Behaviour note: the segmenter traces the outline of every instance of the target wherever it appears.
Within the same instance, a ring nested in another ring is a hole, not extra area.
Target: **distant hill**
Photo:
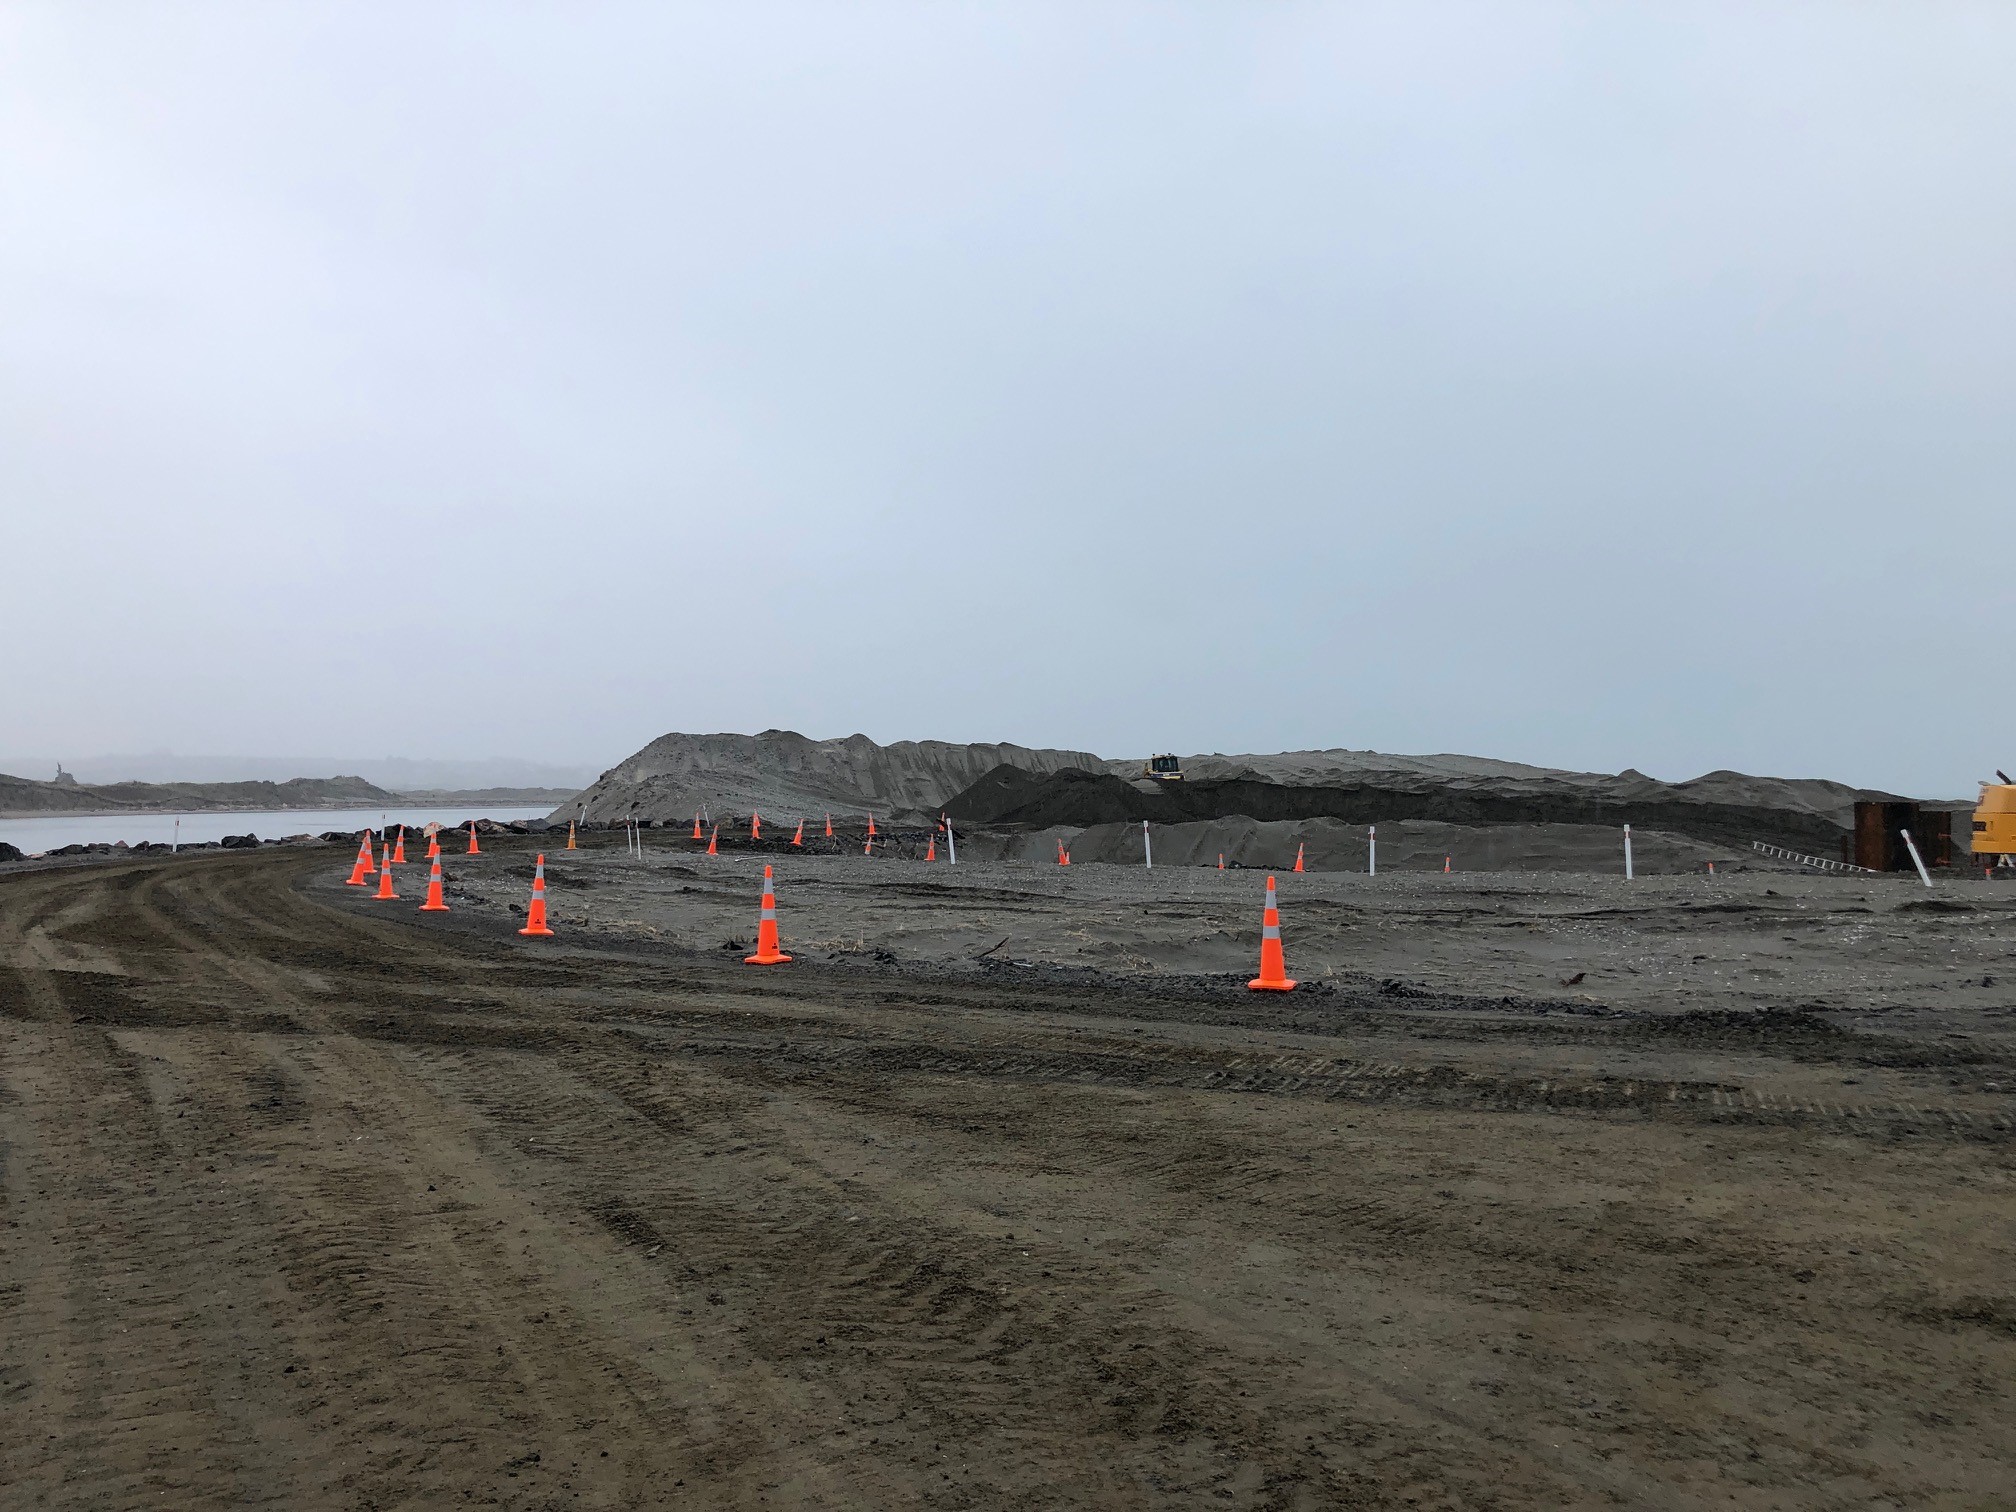
[[[355,776],[224,783],[156,783],[122,782],[96,785],[70,782],[46,782],[0,774],[0,813],[105,812],[183,810],[243,810],[365,807],[395,804],[400,797]]]
[[[58,761],[83,784],[105,786],[130,780],[159,785],[229,783],[354,776],[392,793],[549,790],[572,793],[592,782],[599,768],[585,764],[543,762],[511,758],[441,759],[395,757],[306,755],[288,756],[146,753],[92,755],[73,752],[47,755],[0,749],[0,771],[45,774],[55,771]]]
[[[550,787],[508,787],[391,791],[354,776],[273,781],[84,784],[72,781],[46,782],[0,774],[0,815],[190,811],[255,811],[297,809],[376,808],[432,805],[518,807],[555,806],[572,799],[575,789]]]

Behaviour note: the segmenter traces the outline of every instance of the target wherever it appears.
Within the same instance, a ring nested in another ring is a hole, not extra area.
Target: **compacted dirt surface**
[[[1489,898],[1360,879],[1282,878],[1291,970],[1315,960],[1304,991],[1248,995],[1259,878],[852,863],[780,863],[788,968],[746,968],[757,862],[597,850],[552,856],[556,940],[515,936],[531,855],[515,839],[450,862],[449,914],[419,914],[425,867],[404,867],[395,904],[344,887],[338,846],[13,869],[0,883],[0,1506],[15,1507],[2001,1508],[2016,1502],[2016,1078],[2008,892],[1746,877],[1717,895],[1583,879],[1453,879]]]

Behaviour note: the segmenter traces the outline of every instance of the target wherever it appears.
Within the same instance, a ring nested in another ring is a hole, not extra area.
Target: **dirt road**
[[[1180,984],[882,971],[863,961],[745,970],[711,938],[515,939],[493,907],[419,916],[417,866],[386,914],[332,882],[341,858],[312,849],[28,871],[0,880],[0,1498],[10,1507],[906,1507],[1991,1508],[2011,1505],[2016,1319],[2010,1020],[1958,1004],[1871,1028],[1800,1015],[1579,1014],[1339,994],[1261,1001]]]

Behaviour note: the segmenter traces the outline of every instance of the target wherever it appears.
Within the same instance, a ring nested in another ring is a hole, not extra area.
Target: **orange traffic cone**
[[[1446,854],[1445,859],[1444,873],[1448,874],[1452,871],[1451,862],[1452,858]]]
[[[443,880],[440,860],[438,854],[432,860],[426,899],[421,906],[420,911],[449,911],[443,899]]]
[[[834,835],[830,813],[825,815],[825,838],[833,838]]]
[[[475,823],[471,821],[468,827],[468,844],[466,854],[479,854],[480,850]]]
[[[872,833],[864,842],[864,855],[872,855],[873,851],[873,838]]]
[[[434,859],[439,857],[441,853],[438,837],[438,832],[429,835],[429,846],[426,854],[428,859]]]
[[[574,821],[570,821],[568,839],[565,849],[573,850],[578,848],[576,838],[576,825]]]
[[[1218,859],[1217,869],[1224,870],[1225,866],[1224,855],[1220,852]]]
[[[764,884],[760,911],[757,947],[756,953],[745,959],[745,964],[775,964],[789,962],[792,958],[780,951],[779,947],[772,867],[767,864],[764,869]]]
[[[752,840],[760,839],[760,814],[752,810],[751,827],[751,836]]]
[[[874,817],[870,814],[867,820],[867,835],[872,838],[877,834]]]
[[[552,936],[554,932],[547,924],[546,888],[543,867],[544,858],[541,852],[536,859],[531,901],[528,907],[526,926],[517,933],[528,936]]]
[[[801,818],[797,825],[791,845],[795,847],[803,847],[803,833],[805,821]]]
[[[392,864],[406,865],[406,858],[404,852],[404,826],[402,825],[399,830],[396,844],[393,850],[391,858]]]
[[[1298,983],[1286,977],[1277,906],[1275,878],[1270,875],[1267,882],[1263,920],[1260,975],[1248,983],[1249,989],[1284,991],[1293,989]]]
[[[927,862],[936,862],[935,831],[928,842],[926,855],[924,859]]]
[[[1057,842],[1057,866],[1067,866],[1071,865],[1068,851],[1060,838]]]
[[[696,841],[702,838],[702,824],[700,814],[696,811],[691,838]]]
[[[710,833],[706,853],[710,856],[718,855],[718,825]]]
[[[371,840],[372,832],[367,829],[363,834],[359,851],[346,885],[359,886],[366,885],[365,878],[376,870],[373,859]]]
[[[385,861],[380,874],[380,880],[378,888],[374,895],[376,900],[395,899],[397,896],[393,889],[393,859],[389,845],[385,853]]]
[[[1304,859],[1304,847],[1302,843],[1298,843],[1298,851],[1293,867],[1294,873],[1301,873],[1305,872]]]

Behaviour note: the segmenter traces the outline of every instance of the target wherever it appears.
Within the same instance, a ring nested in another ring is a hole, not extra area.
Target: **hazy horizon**
[[[65,758],[0,756],[0,774],[48,781],[59,761],[65,771],[83,783],[283,781],[295,777],[357,776],[394,792],[494,788],[586,788],[633,751],[593,768],[493,759],[466,760],[392,757],[284,757],[156,752]],[[1381,752],[1399,757],[1488,756],[1516,763],[1521,758],[1485,752],[1416,752]],[[1942,800],[1975,798],[1971,784],[1966,790],[1905,792],[1903,796]],[[1279,752],[1202,750],[1177,753],[1186,757],[1284,754]],[[1150,751],[1093,751],[1106,761],[1136,761]],[[1845,779],[1825,773],[1755,772],[1758,777]],[[1719,769],[1683,773],[1645,772],[1666,781],[1685,781]],[[754,733],[759,732],[661,732],[661,734]],[[814,739],[845,738],[800,731]],[[1002,739],[989,744],[1031,744]]]
[[[2016,10],[1985,6],[1055,6],[94,6],[22,3],[0,17],[0,495],[9,505],[7,745],[23,752],[394,751],[405,760],[603,770],[668,729],[1007,741],[1126,754],[1350,747],[1684,778],[1723,768],[1954,797],[2016,760],[2016,714],[2002,695],[2016,312]]]

